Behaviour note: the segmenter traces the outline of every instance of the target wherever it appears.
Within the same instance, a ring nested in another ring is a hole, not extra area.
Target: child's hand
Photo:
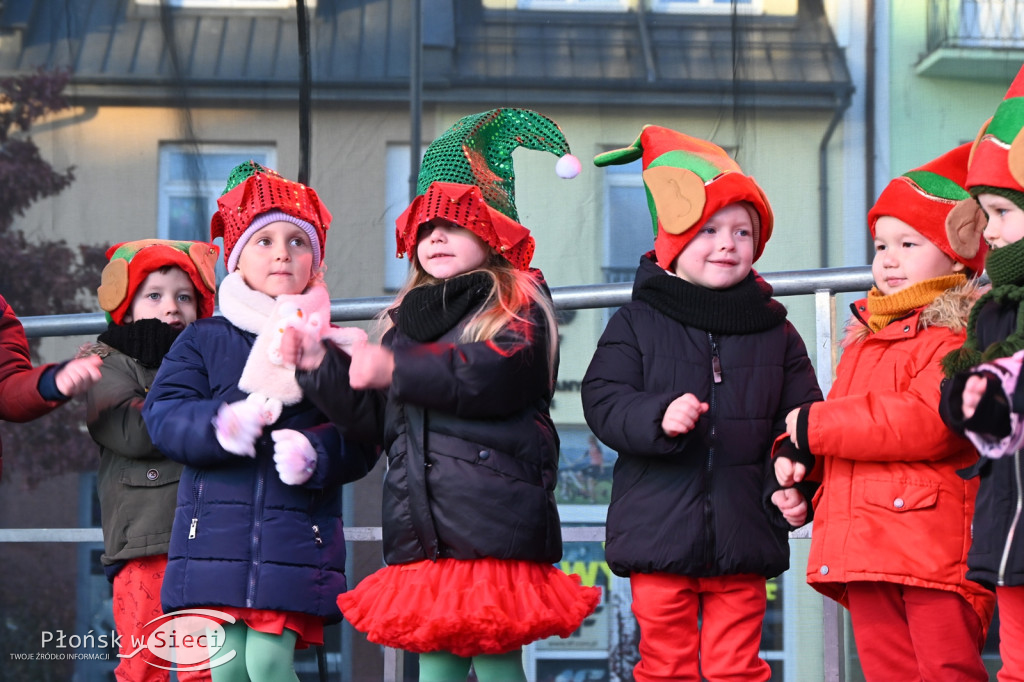
[[[288,327],[283,332],[279,349],[284,367],[294,367],[304,370],[312,370],[319,367],[326,353],[318,335],[311,334],[294,327]]]
[[[97,355],[91,355],[71,360],[55,373],[54,379],[58,390],[65,396],[72,397],[82,394],[98,381],[101,377],[102,358]]]
[[[785,520],[793,527],[799,527],[804,525],[807,519],[808,507],[806,500],[801,492],[794,488],[787,488],[773,493],[771,500],[781,512]]]
[[[774,459],[774,468],[778,483],[785,488],[790,488],[796,483],[803,480],[806,473],[806,466],[800,462],[796,462],[785,456],[779,456]]]
[[[797,440],[797,422],[800,408],[797,408],[790,411],[785,418],[786,432],[794,446],[799,447]]]
[[[255,457],[255,442],[262,432],[264,425],[261,406],[255,402],[246,400],[222,404],[213,421],[218,442],[227,451],[237,455]]]
[[[965,419],[970,419],[974,414],[979,403],[987,388],[987,378],[980,375],[971,375],[965,383],[962,395],[962,413]]]
[[[710,405],[699,401],[692,393],[687,393],[670,403],[663,417],[661,425],[664,433],[671,438],[688,432],[694,428],[700,415],[708,411]]]
[[[317,459],[315,450],[307,438],[300,432],[289,429],[282,429],[271,432],[271,436],[275,444],[274,455],[275,466],[282,481],[287,485],[300,485],[309,480],[316,468]]]
[[[349,381],[352,388],[357,389],[382,389],[390,386],[394,370],[394,355],[390,350],[374,344],[361,343],[353,345],[351,355],[352,359],[349,369]]]

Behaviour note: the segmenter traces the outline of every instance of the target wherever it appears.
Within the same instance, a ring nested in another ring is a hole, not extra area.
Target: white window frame
[[[181,239],[181,235],[171,235],[170,216],[170,201],[175,198],[196,198],[206,200],[207,227],[210,218],[217,209],[216,201],[225,188],[227,176],[203,178],[195,182],[188,180],[172,180],[169,176],[171,156],[177,154],[196,154],[201,157],[205,155],[216,154],[238,155],[238,164],[253,158],[269,168],[276,168],[277,160],[275,147],[271,145],[240,144],[236,145],[218,144],[201,144],[163,143],[159,151],[157,229],[158,239]],[[217,266],[218,282],[226,274],[221,256]],[[222,238],[214,241],[223,249]],[[205,239],[209,239],[208,226]]]
[[[410,178],[411,170],[410,147],[409,143],[388,143],[386,151],[384,231],[384,266],[383,270],[384,280],[382,284],[385,291],[390,293],[397,292],[405,283],[409,275],[410,260],[406,257],[397,259],[396,220],[410,203]],[[427,147],[423,145],[421,151],[421,158]]]

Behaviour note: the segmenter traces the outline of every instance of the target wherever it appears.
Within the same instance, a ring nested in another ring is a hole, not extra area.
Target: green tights
[[[251,629],[242,621],[231,624],[224,623],[225,643],[220,650],[222,654],[214,658],[220,658],[232,651],[236,652],[234,658],[227,663],[211,668],[212,682],[298,682],[298,678],[294,670],[294,655],[297,633],[286,628],[281,635],[267,634]]]
[[[527,682],[523,666],[521,649],[502,654],[480,655],[469,658],[457,656],[448,652],[432,652],[419,655],[419,682],[453,682],[467,679],[471,664],[479,682]]]

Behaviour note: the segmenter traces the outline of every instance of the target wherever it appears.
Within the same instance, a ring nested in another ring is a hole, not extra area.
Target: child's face
[[[1000,248],[1020,240],[1024,235],[1024,211],[1009,199],[995,194],[979,194],[977,200],[988,217],[988,222],[983,234],[986,240],[992,248]]]
[[[420,226],[416,251],[418,261],[423,270],[437,279],[447,279],[479,268],[487,262],[491,251],[489,246],[474,233],[464,228],[445,222],[439,222]]]
[[[753,231],[750,215],[744,207],[738,204],[729,204],[713,214],[699,230],[698,234],[689,242],[677,258],[674,267],[675,274],[690,283],[712,289],[723,289],[731,287],[742,281],[751,271],[754,250]]]
[[[275,298],[280,295],[295,295],[304,292],[312,278],[313,252],[310,238],[304,230],[290,222],[277,221],[266,225],[253,234],[243,247],[238,260],[237,269],[249,287]]]
[[[943,253],[937,246],[908,224],[892,216],[882,216],[875,222],[874,256],[872,264],[872,273],[876,285],[882,294],[889,295],[925,280],[962,271],[965,266]]]
[[[125,323],[148,319],[160,320],[178,329],[182,329],[197,319],[197,300],[193,284],[187,274],[179,267],[170,267],[166,272],[156,271],[151,272],[137,289],[132,302],[124,318]]]

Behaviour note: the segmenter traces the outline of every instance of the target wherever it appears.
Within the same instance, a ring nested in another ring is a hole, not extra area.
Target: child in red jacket
[[[876,251],[871,268],[876,283],[866,299],[855,303],[834,385],[826,401],[803,407],[787,415],[787,432],[798,450],[776,458],[776,472],[781,485],[792,485],[812,469],[823,482],[814,499],[813,535],[806,576],[811,587],[849,608],[862,669],[867,680],[989,680],[980,655],[993,609],[992,594],[966,578],[966,562],[977,483],[964,480],[956,473],[978,459],[969,442],[949,432],[938,413],[943,357],[964,342],[968,308],[976,297],[973,275],[982,271],[986,249],[980,236],[986,220],[964,187],[970,145],[964,145],[891,181],[867,216]]]
[[[95,357],[75,359],[61,364],[49,364],[33,368],[23,326],[8,303],[0,295],[0,419],[13,422],[27,422],[47,414],[71,398],[82,394],[100,378],[100,359]],[[2,475],[2,459],[0,459],[0,475]]]

